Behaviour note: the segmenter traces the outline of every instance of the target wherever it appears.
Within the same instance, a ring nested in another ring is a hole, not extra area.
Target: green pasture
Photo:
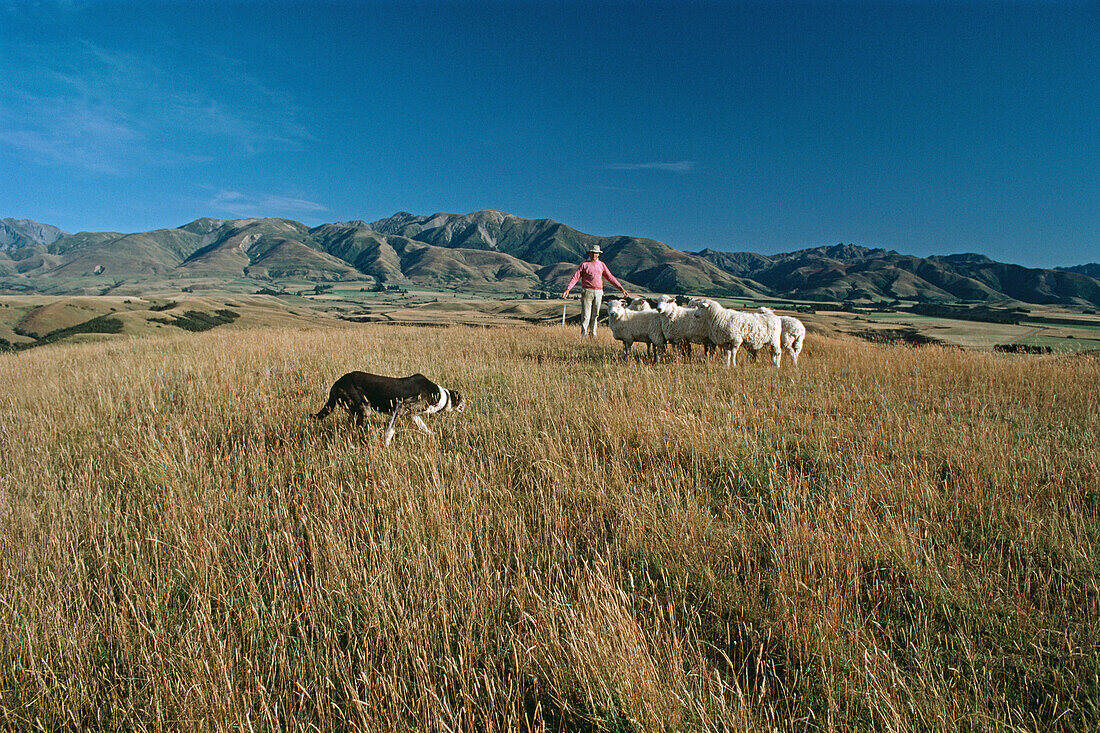
[[[1056,353],[1071,353],[1083,351],[1100,350],[1100,338],[1087,338],[1047,335],[1041,333],[1033,336],[1026,337],[1016,342],[1023,345],[1034,346],[1048,346]]]

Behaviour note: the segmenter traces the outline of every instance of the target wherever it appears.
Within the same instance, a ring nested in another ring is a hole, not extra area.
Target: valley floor
[[[496,293],[477,293],[421,289],[376,293],[354,285],[276,295],[238,294],[213,290],[200,293],[165,292],[138,296],[0,296],[0,351],[71,341],[120,340],[132,336],[161,336],[182,330],[201,330],[227,325],[235,329],[284,326],[300,328],[347,327],[374,322],[401,325],[461,325],[494,327],[561,323],[564,308],[569,323],[579,322],[579,300],[540,299]],[[996,323],[921,315],[903,310],[880,311],[875,309],[839,310],[839,304],[735,299],[718,299],[725,305],[749,311],[766,304],[782,314],[795,314],[819,335],[851,335],[874,341],[941,344],[989,351],[999,344],[1038,347],[1056,353],[1100,350],[1100,315],[1050,306],[1034,306],[1016,323]]]

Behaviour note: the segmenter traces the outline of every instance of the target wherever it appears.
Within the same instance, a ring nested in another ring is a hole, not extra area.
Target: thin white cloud
[[[191,55],[188,68],[168,69],[134,54],[105,49],[85,42],[54,46],[16,46],[4,61],[21,72],[0,89],[0,145],[36,163],[69,166],[96,173],[126,175],[153,168],[170,167],[279,150],[301,150],[314,139],[298,121],[298,108],[288,95],[267,87],[246,72],[241,61],[219,55]]]
[[[641,171],[652,170],[682,173],[686,173],[694,170],[697,166],[696,161],[677,161],[673,162],[654,162],[632,163],[613,163],[605,166],[606,170],[629,171]]]
[[[257,218],[271,216],[296,216],[322,213],[330,210],[322,204],[301,198],[261,193],[244,193],[234,190],[220,189],[201,203],[205,208],[236,218]]]
[[[35,0],[31,3],[26,0],[0,0],[0,5],[11,15],[22,15],[29,14],[33,17],[55,18],[58,12],[68,14],[78,10],[87,3],[80,0]]]
[[[597,185],[593,187],[596,190],[609,191],[623,193],[645,193],[648,189],[630,187],[603,185]]]

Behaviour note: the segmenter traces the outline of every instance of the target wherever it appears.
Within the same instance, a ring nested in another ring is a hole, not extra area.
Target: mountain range
[[[600,245],[604,260],[628,289],[646,292],[863,303],[893,301],[1059,304],[1089,307],[1100,306],[1100,265],[1094,263],[1060,269],[1034,269],[995,261],[978,253],[920,257],[846,244],[811,248],[775,255],[709,250],[683,252],[656,240],[628,236],[596,237],[549,219],[525,219],[495,210],[461,215],[440,213],[423,217],[403,212],[375,222],[347,221],[312,227],[290,219],[199,219],[178,228],[135,233],[93,232],[67,233],[55,227],[24,219],[0,219],[0,292],[36,292],[56,294],[133,294],[166,287],[285,289],[305,283],[361,282],[375,286],[414,286],[499,292],[560,292],[589,247]]]

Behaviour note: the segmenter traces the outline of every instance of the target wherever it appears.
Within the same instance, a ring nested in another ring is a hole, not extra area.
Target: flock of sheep
[[[693,299],[685,306],[678,306],[674,296],[663,295],[658,298],[656,310],[643,298],[636,298],[628,305],[622,300],[613,300],[608,304],[609,324],[615,339],[622,341],[626,356],[634,343],[646,343],[655,362],[659,362],[668,344],[690,352],[691,344],[702,343],[706,351],[716,348],[724,355],[727,366],[735,364],[736,351],[743,345],[754,357],[764,347],[770,348],[775,366],[779,367],[783,351],[787,352],[796,366],[806,331],[801,321],[791,316],[777,316],[771,309],[762,307],[755,312],[743,312],[727,308],[710,299]]]

